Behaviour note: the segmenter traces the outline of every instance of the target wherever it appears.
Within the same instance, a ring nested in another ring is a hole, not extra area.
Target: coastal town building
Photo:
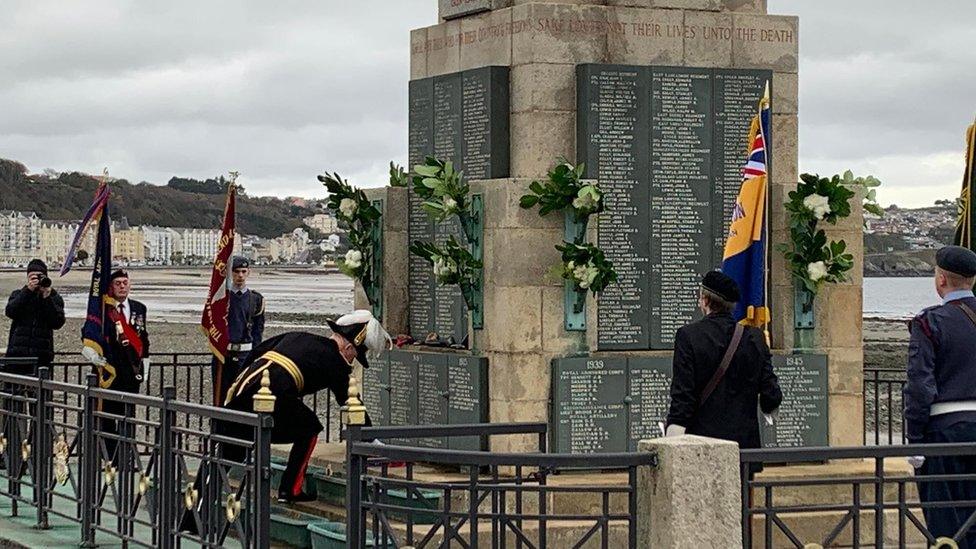
[[[40,244],[40,231],[42,222],[34,212],[21,212],[3,209],[0,213],[0,264],[11,266],[24,266],[35,256]]]
[[[331,215],[324,213],[317,213],[317,214],[303,218],[303,223],[310,228],[318,231],[323,235],[330,235],[336,233],[339,229],[337,219]]]

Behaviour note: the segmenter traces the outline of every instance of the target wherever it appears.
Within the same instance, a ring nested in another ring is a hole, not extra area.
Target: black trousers
[[[301,492],[307,466],[319,434],[324,429],[316,414],[297,396],[277,396],[275,403],[275,409],[272,415],[274,422],[271,435],[271,444],[292,444],[286,468],[279,486],[279,492],[295,495]],[[229,435],[244,440],[253,440],[253,431],[249,428],[243,428],[238,425],[224,423],[219,427]],[[252,411],[252,400],[250,396],[243,395],[232,401],[228,407],[242,411]],[[225,457],[232,461],[244,461],[243,448],[228,445],[225,450]]]
[[[118,449],[119,443],[115,436],[130,438],[135,437],[134,426],[126,423],[121,419],[102,417],[99,421],[99,429],[108,459],[117,467],[120,462],[120,457]],[[101,400],[101,413],[109,414],[123,418],[132,418],[135,414],[134,405],[112,400]],[[123,388],[113,386],[109,389],[135,394],[139,394],[139,385],[134,385]],[[101,447],[99,447],[99,458],[104,460],[105,456],[101,453]]]
[[[211,362],[212,378],[215,385],[215,406],[223,406],[228,389],[240,373],[241,369],[241,364],[246,360],[249,353],[248,351],[243,352],[227,351],[223,365],[214,357]],[[217,386],[218,372],[220,372],[219,393],[216,392]]]
[[[928,529],[936,538],[943,537],[953,538],[959,530],[976,511],[976,506],[967,505],[950,507],[928,508],[923,510]],[[919,495],[923,503],[962,501],[976,501],[976,479],[970,480],[919,482]],[[927,457],[922,467],[915,473],[919,476],[940,475],[976,475],[976,454],[965,456],[937,456]],[[976,442],[976,422],[959,422],[943,430],[926,434],[923,443],[943,443]],[[960,549],[976,549],[976,526],[972,526],[957,542]]]

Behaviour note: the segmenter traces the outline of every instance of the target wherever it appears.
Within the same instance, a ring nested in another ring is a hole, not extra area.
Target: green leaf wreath
[[[556,249],[561,252],[562,265],[558,268],[560,276],[572,284],[577,293],[577,300],[574,306],[574,312],[578,314],[584,310],[587,290],[595,295],[601,292],[610,284],[617,281],[617,274],[614,269],[612,263],[607,260],[602,250],[592,244],[565,242],[561,245],[557,245]]]
[[[463,181],[463,173],[454,169],[452,161],[442,161],[432,157],[427,157],[424,164],[419,164],[414,167],[413,180],[414,190],[423,201],[422,207],[437,223],[442,222],[453,214],[463,218],[468,215],[468,200],[469,186]]]
[[[574,165],[561,157],[556,166],[549,170],[547,182],[533,181],[528,189],[532,192],[521,197],[520,206],[527,209],[539,206],[539,216],[545,216],[554,211],[571,210],[577,223],[584,222],[591,215],[603,211],[603,194],[596,182],[582,180],[585,169],[585,164]]]
[[[373,300],[374,273],[372,269],[373,253],[371,241],[371,235],[378,223],[382,214],[368,199],[363,191],[352,186],[337,173],[331,174],[327,173],[317,177],[329,191],[329,197],[326,206],[339,221],[340,226],[345,229],[352,245],[343,258],[337,259],[337,265],[341,272],[360,281],[372,306]]]
[[[390,163],[389,176],[389,185],[392,187],[407,187],[409,184],[411,179],[408,173],[403,168],[403,167],[391,161]]]
[[[458,285],[461,289],[465,302],[469,309],[475,309],[475,293],[480,281],[479,272],[482,268],[482,262],[475,259],[471,253],[451,235],[442,247],[430,242],[418,241],[409,246],[410,252],[424,259],[432,265],[436,281],[441,285]]]
[[[873,177],[855,178],[849,170],[841,175],[825,178],[810,174],[801,175],[797,188],[789,193],[785,208],[789,215],[790,242],[780,245],[779,249],[788,261],[790,271],[810,294],[816,295],[824,283],[838,283],[847,279],[847,274],[854,266],[853,255],[847,252],[847,244],[844,240],[828,241],[825,231],[819,227],[821,222],[832,224],[851,215],[851,200],[856,194],[854,187],[861,186],[868,190],[862,206],[866,211],[883,216],[883,212],[876,202],[876,187],[880,186],[880,181]]]

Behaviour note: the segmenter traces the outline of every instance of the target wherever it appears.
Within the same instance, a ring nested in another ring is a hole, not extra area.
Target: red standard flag
[[[213,381],[214,391],[214,405],[219,406],[224,399],[220,392],[224,359],[229,344],[228,317],[229,300],[226,288],[230,266],[230,261],[234,246],[235,222],[235,208],[236,188],[233,179],[229,183],[221,233],[215,257],[208,296],[203,312],[201,326],[208,339],[209,346],[217,361],[217,370],[216,377]]]

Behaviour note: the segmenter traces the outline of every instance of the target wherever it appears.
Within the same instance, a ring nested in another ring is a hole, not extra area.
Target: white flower
[[[817,219],[823,219],[831,211],[828,197],[817,194],[813,194],[804,198],[803,202],[804,206],[812,212]]]
[[[339,209],[342,216],[348,219],[352,219],[352,217],[358,209],[358,204],[354,199],[350,198],[343,198],[340,202]]]
[[[598,208],[601,195],[595,186],[591,185],[584,185],[578,192],[577,198],[573,200],[572,204],[575,209],[583,211],[592,211]]]
[[[581,265],[573,268],[573,276],[577,281],[582,282],[586,281],[587,275],[587,265]]]
[[[443,199],[443,204],[446,211],[452,211],[456,210],[458,205],[456,200],[449,196],[445,196]]]
[[[433,256],[433,270],[436,277],[443,278],[457,273],[458,269],[457,264],[449,258],[441,256]]]
[[[345,257],[345,265],[352,269],[357,269],[361,266],[362,262],[362,254],[359,250],[351,249],[346,252]]]
[[[809,264],[807,268],[808,275],[811,281],[817,282],[827,276],[828,271],[825,262],[821,261],[817,261]]]
[[[587,289],[591,286],[599,272],[599,270],[591,263],[586,263],[588,264],[578,266],[573,269],[573,276],[578,285],[581,289]]]

